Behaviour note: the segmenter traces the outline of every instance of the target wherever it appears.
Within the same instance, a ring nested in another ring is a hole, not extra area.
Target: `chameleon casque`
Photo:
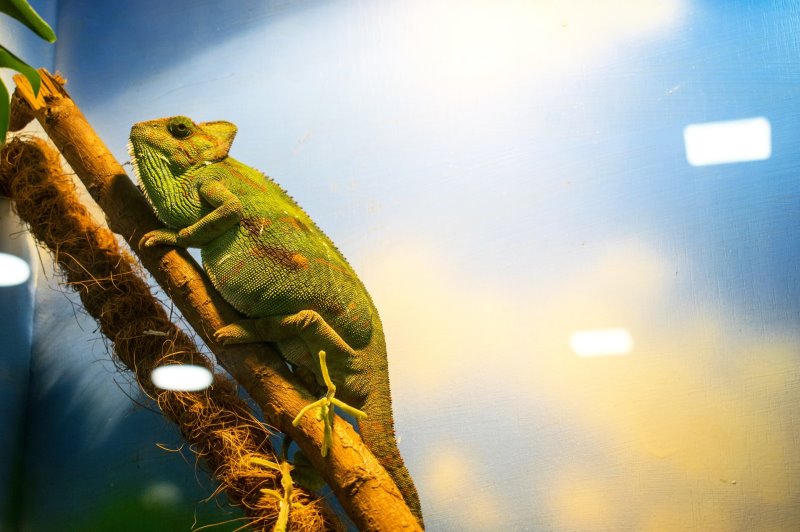
[[[329,238],[279,185],[262,173],[228,156],[237,128],[233,123],[222,121],[195,123],[187,117],[178,116],[137,123],[131,129],[129,148],[132,162],[145,194],[165,228],[150,231],[139,241],[142,246],[164,245],[200,248],[203,266],[214,286],[234,308],[249,317],[215,331],[215,339],[224,343],[272,342],[307,383],[312,373],[318,385],[323,383],[317,352],[327,352],[327,367],[343,401],[366,412],[367,418],[358,421],[362,439],[392,477],[412,511],[422,523],[420,504],[415,486],[400,456],[394,433],[385,339],[378,313],[362,282]]]

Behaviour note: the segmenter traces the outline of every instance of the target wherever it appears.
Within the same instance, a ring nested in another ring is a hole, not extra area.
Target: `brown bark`
[[[214,342],[209,333],[242,317],[221,298],[186,250],[173,248],[138,249],[138,240],[145,233],[160,226],[141,194],[96,134],[58,80],[41,68],[42,86],[38,98],[34,98],[26,79],[16,75],[18,105],[24,101],[106,215],[109,227],[126,239],[143,264],[172,299],[186,319],[216,355],[218,360],[261,407],[266,421],[293,439],[329,484],[350,517],[361,530],[416,530],[420,528],[393,482],[348,423],[338,417],[335,422],[333,443],[326,458],[321,457],[322,425],[312,416],[305,416],[297,427],[292,426],[292,421],[301,408],[313,400],[289,371],[278,353],[265,344],[222,346]]]

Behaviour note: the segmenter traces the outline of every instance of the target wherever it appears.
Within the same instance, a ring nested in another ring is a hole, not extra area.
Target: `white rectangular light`
[[[764,116],[746,119],[690,124],[684,128],[684,137],[687,161],[693,166],[700,166],[729,163],[763,160],[768,159],[771,155],[771,124]]]
[[[628,353],[632,350],[633,342],[631,335],[626,329],[620,328],[585,330],[573,332],[570,338],[570,345],[572,349],[578,356],[585,357],[619,355],[623,355]]]

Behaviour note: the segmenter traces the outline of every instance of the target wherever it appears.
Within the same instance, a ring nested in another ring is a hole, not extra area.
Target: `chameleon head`
[[[129,148],[130,155],[137,166],[137,172],[157,166],[168,166],[172,175],[179,175],[191,168],[222,160],[227,156],[237,130],[236,126],[230,122],[220,121],[196,124],[186,116],[174,116],[135,124],[131,130]],[[140,174],[140,178],[147,177]]]

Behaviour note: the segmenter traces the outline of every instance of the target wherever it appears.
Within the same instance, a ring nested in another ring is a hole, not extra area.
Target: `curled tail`
[[[421,526],[424,527],[420,501],[416,488],[399,452],[395,435],[388,378],[388,373],[384,373],[376,384],[371,388],[363,407],[368,417],[359,421],[359,427],[362,439],[381,464],[387,471],[396,484],[412,514],[417,518]]]

